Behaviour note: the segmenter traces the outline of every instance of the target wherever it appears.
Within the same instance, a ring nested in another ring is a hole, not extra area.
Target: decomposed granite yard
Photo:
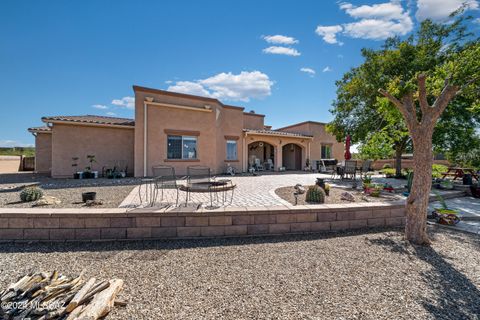
[[[433,240],[432,247],[414,247],[402,240],[402,229],[391,229],[296,236],[232,239],[161,241],[68,243],[0,243],[0,287],[4,287],[21,275],[34,270],[57,270],[64,273],[78,274],[85,269],[85,277],[125,279],[124,291],[120,297],[128,301],[126,308],[116,307],[107,319],[376,319],[477,319],[480,312],[480,238],[475,235],[454,232],[441,228],[430,229]]]

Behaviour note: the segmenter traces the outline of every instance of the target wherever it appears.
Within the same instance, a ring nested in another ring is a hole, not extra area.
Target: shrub
[[[35,201],[39,199],[43,196],[43,192],[40,188],[34,187],[28,187],[24,189],[23,189],[20,194],[20,198],[22,202],[28,202]]]
[[[385,165],[384,163],[383,169],[391,169],[392,167],[390,164],[386,163]]]
[[[435,178],[440,178],[444,175],[441,173],[447,172],[448,169],[447,166],[442,165],[438,164],[433,164],[432,167],[432,177]]]
[[[325,197],[326,195],[324,190],[318,186],[316,185],[312,186],[310,186],[307,191],[306,197],[306,201],[308,202],[317,203],[324,203],[325,201]]]

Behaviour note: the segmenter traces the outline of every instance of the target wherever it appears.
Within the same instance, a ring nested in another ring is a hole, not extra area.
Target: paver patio
[[[231,204],[229,202],[230,191],[228,194],[228,200],[225,204],[226,206],[241,207],[265,207],[289,204],[275,194],[275,189],[282,187],[291,186],[298,184],[306,185],[310,185],[314,184],[317,178],[324,178],[330,184],[335,187],[351,187],[352,181],[346,180],[342,181],[339,179],[332,180],[330,174],[308,173],[291,173],[286,174],[267,174],[256,176],[237,176],[229,177],[237,187],[234,192],[233,200]],[[132,191],[121,204],[120,207],[137,207],[141,205],[139,194],[139,187],[135,187]],[[210,202],[209,193],[193,193],[189,203],[201,204],[208,205]],[[175,204],[176,194],[176,190],[165,190],[164,200],[163,203]],[[402,180],[388,179],[388,183],[392,184],[395,188],[405,185],[406,181]],[[387,180],[382,175],[373,176],[374,182],[379,183],[385,183]],[[179,199],[179,203],[185,202],[185,192],[180,192]],[[142,189],[142,198],[145,197],[144,189]],[[158,205],[160,205],[160,195],[157,200]]]

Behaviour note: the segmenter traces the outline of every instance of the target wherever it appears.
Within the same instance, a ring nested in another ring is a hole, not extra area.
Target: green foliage
[[[317,185],[313,185],[308,188],[306,195],[306,200],[307,202],[316,203],[324,203],[326,195],[324,190],[318,186]]]
[[[444,175],[441,174],[447,172],[448,168],[447,166],[438,164],[433,164],[432,167],[432,177],[435,178],[440,178]]]
[[[367,139],[364,143],[360,145],[359,150],[361,159],[371,159],[375,160],[382,159],[387,159],[392,157],[394,152],[392,146],[395,142],[391,137],[386,130],[374,132],[368,135]]]
[[[22,190],[20,194],[20,200],[23,202],[28,202],[35,201],[39,199],[43,196],[43,190],[37,187],[27,187]]]
[[[9,155],[16,156],[25,155],[23,156],[30,157],[35,156],[35,148],[33,147],[15,147],[13,148],[0,148],[0,155]]]
[[[467,32],[466,22],[470,17],[461,16],[449,24],[437,24],[427,19],[422,23],[417,33],[402,41],[397,38],[387,39],[380,50],[362,49],[363,64],[350,70],[337,83],[337,97],[333,104],[332,112],[334,119],[326,128],[341,141],[347,134],[351,134],[353,142],[362,144],[359,149],[365,157],[378,158],[388,155],[388,146],[399,154],[411,145],[409,134],[401,114],[386,98],[379,96],[377,89],[384,88],[395,96],[400,97],[407,92],[417,92],[417,75],[424,72],[427,76],[427,100],[431,104],[440,93],[446,78],[451,77],[454,84],[464,85],[480,74],[480,42]],[[474,144],[471,138],[480,122],[480,100],[478,92],[479,78],[462,89],[462,93],[452,100],[439,120],[434,132],[433,143],[436,152],[448,151],[455,155],[472,149]],[[421,111],[417,103],[417,115],[421,118]]]

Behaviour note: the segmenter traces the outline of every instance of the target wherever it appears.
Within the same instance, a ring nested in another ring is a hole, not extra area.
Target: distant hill
[[[0,147],[0,155],[15,155],[34,156],[35,154],[35,148],[33,147]]]

